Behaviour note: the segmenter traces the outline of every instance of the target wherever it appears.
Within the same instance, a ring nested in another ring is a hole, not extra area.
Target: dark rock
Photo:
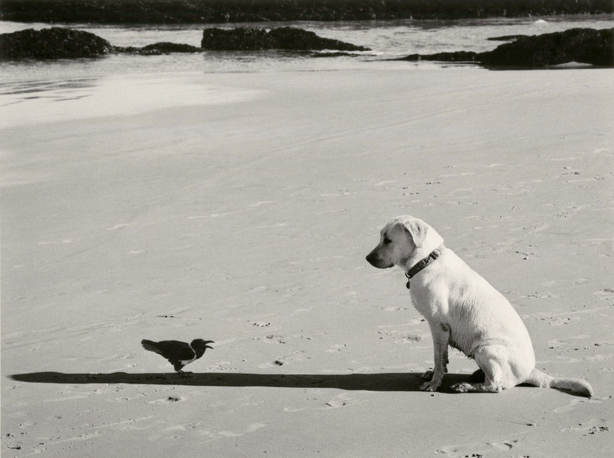
[[[213,50],[228,50],[232,51],[241,50],[253,50],[270,49],[271,47],[269,40],[267,40],[268,34],[265,30],[250,28],[241,28],[230,30],[215,28],[204,29],[201,45],[202,49]]]
[[[333,39],[322,38],[311,32],[296,28],[285,27],[273,29],[267,34],[272,41],[273,49],[300,50],[320,50],[357,51],[369,51],[369,48],[359,46]]]
[[[333,52],[314,52],[308,55],[311,57],[316,58],[325,58],[346,57],[356,57],[359,55],[351,53],[340,51],[337,51]]]
[[[238,28],[230,30],[211,28],[204,30],[201,47],[208,50],[245,51],[276,49],[285,50],[301,51],[324,50],[324,49],[346,51],[367,51],[367,48],[331,39],[318,37],[315,33],[296,28],[284,27],[267,31],[262,29],[248,28]]]
[[[133,47],[114,47],[107,41],[91,33],[62,28],[51,28],[38,31],[30,29],[8,34],[0,34],[0,60],[73,58],[94,57],[112,53],[128,53],[146,55],[155,55],[171,53],[189,53],[204,52],[201,48],[189,45],[164,42],[152,44],[141,48]]]
[[[410,55],[398,60],[417,61],[438,61],[461,62],[475,62],[478,54],[474,52],[458,51],[460,52],[445,52],[428,55],[422,55],[416,54]]]
[[[7,34],[0,34],[0,60],[23,59],[49,59],[94,57],[107,54],[113,51],[113,46],[107,41],[93,34],[87,32],[55,27],[38,31],[29,29]]]
[[[513,42],[500,45],[495,50],[483,53],[463,52],[441,53],[429,55],[411,55],[398,60],[406,60],[415,61],[419,60],[442,61],[474,61],[485,67],[512,68],[543,68],[573,62],[598,66],[610,67],[614,66],[614,29],[599,30],[583,28],[577,28],[565,31],[533,36],[518,36]]]
[[[493,51],[479,54],[478,59],[483,65],[494,66],[504,66],[534,68],[540,68],[574,62],[589,64],[597,66],[614,66],[614,29],[599,30],[583,28],[577,28],[564,31],[536,36],[522,37],[511,43],[507,43],[499,46]]]
[[[156,55],[172,53],[194,53],[203,52],[203,48],[195,47],[190,45],[165,42],[161,42],[141,47],[143,48],[131,47],[115,47],[115,51],[122,53],[129,53],[145,55]]]

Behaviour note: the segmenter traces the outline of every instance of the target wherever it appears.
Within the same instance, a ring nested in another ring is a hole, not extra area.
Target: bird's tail
[[[589,383],[581,379],[566,378],[552,377],[534,368],[529,377],[523,382],[531,385],[546,388],[554,388],[567,391],[570,391],[590,398],[593,394],[592,388]]]
[[[158,354],[162,354],[157,345],[157,343],[149,340],[144,339],[141,343],[144,349],[154,352]]]

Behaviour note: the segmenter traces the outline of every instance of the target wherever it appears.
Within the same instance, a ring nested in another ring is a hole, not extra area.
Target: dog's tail
[[[590,398],[593,394],[593,390],[589,383],[584,380],[578,379],[553,377],[544,373],[537,369],[533,369],[528,378],[523,382],[531,385],[546,388],[554,388],[567,391],[570,391]]]

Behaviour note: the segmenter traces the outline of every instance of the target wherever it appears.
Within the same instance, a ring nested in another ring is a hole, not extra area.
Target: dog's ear
[[[418,219],[412,219],[404,221],[404,227],[409,233],[416,247],[419,248],[423,245],[427,235],[431,227],[423,221]]]

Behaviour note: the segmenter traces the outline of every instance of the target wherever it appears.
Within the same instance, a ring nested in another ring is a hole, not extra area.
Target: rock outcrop
[[[534,36],[513,36],[513,42],[502,44],[492,51],[481,53],[465,52],[441,53],[430,55],[422,55],[414,54],[401,59],[410,61],[427,60],[435,61],[476,62],[485,67],[512,68],[544,68],[574,62],[605,67],[614,67],[614,29],[599,30],[584,28],[577,28],[564,31]]]
[[[71,29],[55,28],[38,30],[30,29],[8,34],[0,34],[0,60],[41,59],[96,57],[112,53],[125,53],[145,55],[155,55],[171,53],[196,53],[208,50],[259,50],[274,49],[298,51],[307,51],[330,50],[347,52],[368,50],[369,49],[336,40],[318,37],[315,33],[296,28],[283,27],[268,31],[259,29],[241,28],[232,30],[212,29],[205,29],[201,48],[185,44],[163,42],[141,47],[124,47],[114,46],[102,38],[90,33]]]
[[[51,28],[39,30],[30,29],[8,34],[0,34],[0,60],[39,59],[64,59],[90,57],[96,57],[113,53],[125,53],[145,55],[156,55],[172,53],[191,53],[204,52],[201,48],[185,44],[162,42],[140,47],[121,47],[113,46],[107,41],[91,33],[64,28]]]
[[[119,53],[127,53],[145,55],[156,55],[174,53],[194,53],[203,52],[203,48],[196,47],[186,44],[182,44],[166,42],[161,42],[141,47],[115,47],[114,50]]]
[[[476,62],[477,58],[479,55],[478,53],[465,51],[460,51],[456,52],[445,52],[426,55],[414,54],[405,57],[397,60],[418,61],[429,61],[452,62]]]
[[[96,57],[113,52],[114,48],[109,42],[91,33],[55,27],[38,31],[33,29],[29,29],[7,34],[0,34],[0,60],[19,59],[50,59]]]
[[[599,30],[584,28],[577,28],[564,31],[536,36],[519,37],[515,41],[498,46],[495,50],[480,54],[478,59],[482,64],[490,66],[503,66],[537,68],[547,67],[571,62],[575,62],[600,66],[614,66],[614,29]]]
[[[269,31],[253,28],[238,28],[229,30],[216,28],[204,29],[201,47],[206,50],[243,51],[266,50],[274,49],[298,51],[330,50],[347,51],[368,51],[368,48],[336,40],[319,37],[314,33],[297,28],[284,27],[273,29]]]

